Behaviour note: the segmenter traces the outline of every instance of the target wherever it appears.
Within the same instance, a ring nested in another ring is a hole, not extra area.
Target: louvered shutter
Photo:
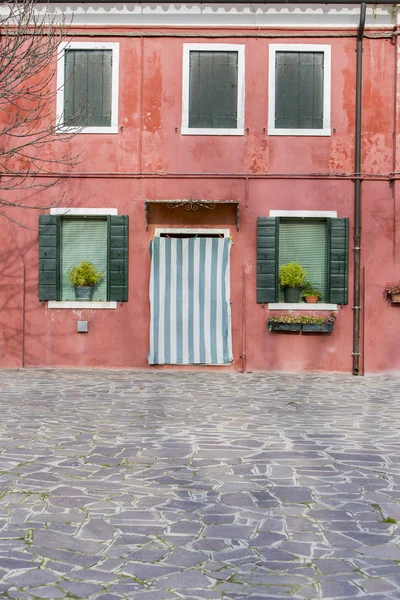
[[[307,220],[303,219],[289,220],[281,219],[279,229],[279,267],[287,263],[294,262],[300,263],[307,270],[307,279],[312,285],[316,289],[321,292],[321,301],[326,303],[327,299],[326,289],[327,277],[327,225],[326,220]],[[284,303],[284,296],[282,288],[279,289],[279,301]]]
[[[111,118],[112,60],[112,50],[66,50],[65,55],[64,115],[64,121],[75,125],[90,126],[111,126]]]
[[[39,282],[38,286],[39,290],[39,301],[59,300],[59,217],[51,215],[39,215]]]
[[[295,52],[276,52],[276,61],[275,128],[290,129],[321,129],[323,125],[323,84],[324,52]]]
[[[191,51],[189,69],[189,128],[237,128],[237,99],[238,77],[238,52],[202,51]]]
[[[349,228],[349,218],[332,218],[328,219],[329,237],[328,260],[329,276],[328,280],[329,292],[329,300],[331,303],[344,304],[348,304],[348,250]]]
[[[128,300],[128,225],[129,221],[128,216],[108,216],[108,272],[109,276],[108,299],[115,301],[123,302]]]
[[[107,286],[108,282],[107,265],[107,219],[83,218],[71,218],[63,218],[61,222],[61,299],[64,301],[75,301],[75,290],[70,282],[69,277],[70,270],[75,266],[79,265],[83,261],[87,261],[93,263],[97,270],[103,273],[103,277],[95,287],[92,299],[94,301],[107,301]]]
[[[278,298],[278,241],[279,237],[278,232],[279,222],[279,218],[265,217],[258,217],[257,222],[257,286],[256,299],[257,303],[263,303],[276,302]]]

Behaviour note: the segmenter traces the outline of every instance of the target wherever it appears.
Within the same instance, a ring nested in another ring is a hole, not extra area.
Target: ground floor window
[[[257,217],[257,283],[256,298],[258,303],[283,303],[283,290],[279,284],[279,268],[289,262],[299,262],[308,273],[307,278],[311,285],[321,292],[321,304],[348,304],[348,253],[349,219],[331,216],[333,211],[327,211],[327,217],[323,211],[271,211],[271,217]]]
[[[61,272],[61,301],[68,301],[75,300],[75,292],[74,288],[70,282],[69,273],[74,266],[78,265],[83,261],[91,262],[96,268],[96,270],[102,272],[103,276],[99,283],[95,286],[92,301],[107,301],[107,285],[108,281],[107,262],[107,220],[100,218],[87,219],[66,217],[61,219],[61,229],[60,233],[61,241],[61,258],[60,262]]]
[[[92,262],[97,271],[103,272],[103,277],[95,287],[91,302],[127,301],[128,297],[128,216],[118,216],[115,209],[53,209],[55,214],[39,216],[39,301],[72,302],[76,300],[74,287],[70,283],[69,275],[72,268],[79,265],[83,261]]]
[[[290,262],[299,262],[307,272],[307,279],[311,284],[313,288],[321,292],[321,302],[327,302],[326,292],[327,284],[327,225],[326,220],[312,219],[308,220],[300,219],[285,219],[281,218],[279,224],[279,268],[283,265]],[[280,288],[278,302],[284,302],[283,288]]]

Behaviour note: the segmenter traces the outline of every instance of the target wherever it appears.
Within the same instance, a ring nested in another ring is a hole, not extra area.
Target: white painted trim
[[[300,44],[271,44],[269,47],[269,94],[268,109],[268,134],[276,136],[331,136],[331,124],[330,120],[331,106],[331,45],[298,43]],[[323,106],[323,127],[320,129],[289,129],[275,128],[275,94],[276,90],[275,81],[275,65],[276,53],[280,51],[288,52],[292,51],[301,52],[324,52],[324,83]]]
[[[227,44],[223,43],[213,44],[201,43],[203,44],[183,44],[182,90],[182,118],[181,135],[214,135],[218,136],[225,135],[244,135],[244,119],[245,97],[245,44]],[[238,53],[237,92],[237,126],[235,129],[189,128],[189,77],[190,51],[229,51]]]
[[[230,229],[217,229],[209,228],[205,229],[201,228],[179,228],[169,227],[167,228],[155,228],[155,234],[154,232],[155,237],[160,237],[161,234],[169,233],[178,234],[184,233],[199,234],[209,233],[223,235],[225,238],[230,237]]]
[[[301,218],[337,218],[337,211],[325,211],[303,210],[269,210],[269,217],[278,217]]]
[[[161,3],[157,5],[131,2],[115,2],[115,4],[105,4],[87,1],[80,3],[58,4],[54,2],[35,5],[34,9],[36,14],[43,15],[47,9],[56,23],[70,23],[74,26],[97,27],[106,26],[139,27],[146,26],[181,27],[210,27],[208,28],[245,27],[257,32],[266,26],[269,30],[280,28],[286,29],[315,28],[319,31],[330,29],[344,28],[357,29],[359,18],[359,6],[342,4],[330,6],[323,3],[316,5],[299,5],[294,3],[287,5],[278,5],[226,4],[212,5],[208,3]],[[366,30],[384,27],[391,29],[397,22],[398,9],[389,3],[384,5],[366,6]],[[8,5],[0,5],[0,14],[6,13]]]
[[[297,303],[268,303],[268,310],[291,310],[324,311],[337,311],[338,307],[338,304],[322,303],[315,303],[315,304],[303,302]]]
[[[58,55],[57,76],[56,123],[60,125],[56,128],[58,133],[65,133],[72,132],[90,134],[106,133],[107,134],[118,133],[118,113],[119,91],[119,42],[64,42],[59,45]],[[63,127],[64,96],[65,74],[65,64],[64,60],[65,50],[69,49],[94,50],[112,50],[112,70],[111,101],[111,125],[108,127],[100,127],[96,126],[80,128]]]
[[[110,208],[50,208],[50,215],[73,216],[95,216],[114,215],[118,215],[118,209]]]
[[[104,302],[100,301],[87,301],[89,302],[81,301],[48,301],[48,309],[72,309],[76,310],[83,309],[117,309],[117,302],[115,301]]]

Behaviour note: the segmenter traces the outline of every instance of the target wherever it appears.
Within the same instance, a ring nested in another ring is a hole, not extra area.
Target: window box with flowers
[[[387,283],[385,286],[383,294],[386,300],[387,300],[393,304],[397,304],[400,303],[400,282],[396,282],[398,283]]]
[[[299,314],[297,315],[290,315],[270,317],[268,319],[269,331],[287,331],[307,333],[331,333],[337,316],[332,312],[328,317],[319,317]]]

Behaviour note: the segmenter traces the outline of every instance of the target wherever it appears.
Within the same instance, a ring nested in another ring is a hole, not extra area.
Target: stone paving
[[[222,369],[216,372],[26,370],[0,372],[0,598],[80,598],[102,600],[245,599],[382,598],[400,598],[400,408],[400,377],[384,376],[364,378],[336,375],[273,375],[224,373]]]

